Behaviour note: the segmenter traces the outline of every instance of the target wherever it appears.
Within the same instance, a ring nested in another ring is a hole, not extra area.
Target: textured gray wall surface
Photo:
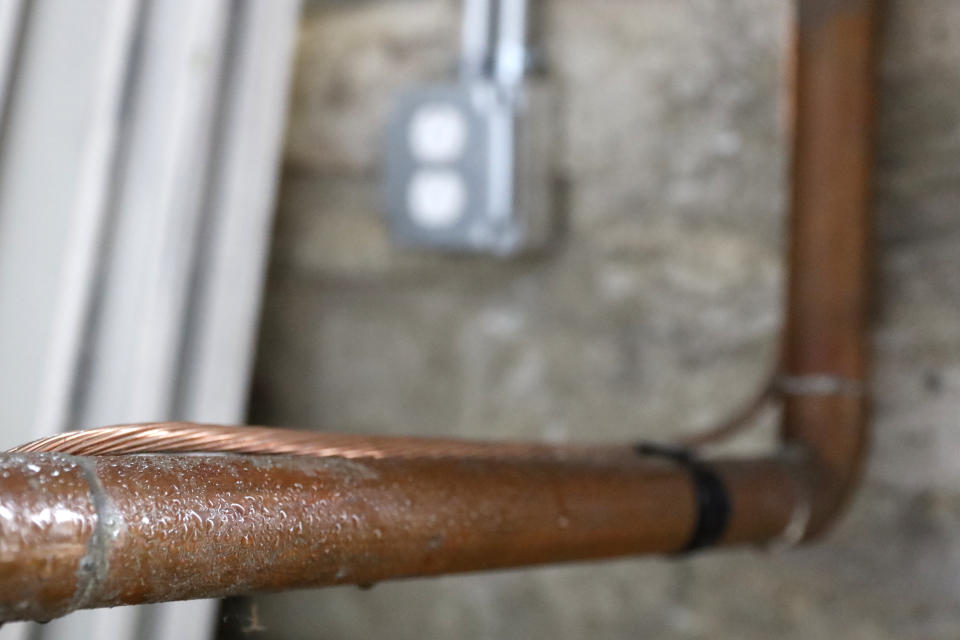
[[[378,163],[383,121],[397,90],[452,78],[457,44],[457,5],[449,0],[315,3],[304,22],[251,418],[260,423],[370,432],[562,439],[667,438],[705,428],[752,394],[772,364],[781,322],[786,146],[783,78],[792,3],[766,0],[545,0],[543,29],[549,78],[555,83],[560,131],[554,163],[561,238],[544,253],[513,261],[404,252],[391,247],[382,219]],[[874,395],[876,433],[865,483],[846,518],[822,544],[785,553],[738,549],[683,559],[643,559],[378,585],[369,591],[342,588],[258,598],[256,617],[265,638],[393,638],[960,638],[960,74],[960,3],[953,0],[889,0],[881,41]],[[775,416],[768,416],[759,430],[734,443],[741,450],[765,446]]]

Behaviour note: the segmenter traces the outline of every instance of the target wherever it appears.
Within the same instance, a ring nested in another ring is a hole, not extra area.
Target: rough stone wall
[[[252,409],[254,422],[357,431],[508,437],[623,439],[667,437],[704,428],[752,394],[771,365],[781,320],[785,151],[782,78],[791,11],[789,0],[544,0],[546,61],[557,90],[561,134],[554,163],[562,238],[546,253],[514,261],[408,253],[392,248],[380,217],[378,155],[382,123],[396,90],[452,78],[457,44],[457,3],[447,0],[314,2],[304,21]],[[740,549],[680,560],[646,559],[379,585],[372,590],[336,589],[265,597],[257,602],[265,637],[321,638],[638,638],[954,638],[960,636],[960,105],[960,3],[954,0],[888,0],[881,44],[875,352],[875,440],[865,485],[843,523],[820,545],[780,555]],[[739,439],[738,448],[763,447],[770,428]]]

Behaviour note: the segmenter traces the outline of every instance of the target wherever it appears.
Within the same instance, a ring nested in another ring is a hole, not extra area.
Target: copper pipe
[[[836,517],[859,474],[866,437],[865,334],[869,209],[871,54],[875,2],[866,0],[801,0],[797,45],[797,93],[789,288],[782,374],[774,387],[784,399],[784,453],[750,460],[694,461],[680,454],[632,447],[585,447],[350,436],[200,425],[132,425],[57,436],[0,456],[0,620],[49,619],[78,608],[247,593],[643,553],[673,553],[705,543],[726,545],[789,542],[820,532]]]
[[[784,440],[807,447],[821,466],[817,479],[825,498],[817,502],[810,533],[819,533],[832,521],[858,479],[867,438],[866,416],[867,330],[870,230],[870,178],[872,166],[874,43],[877,9],[875,0],[802,0],[799,5],[796,51],[793,167],[788,294],[782,372],[793,388],[785,397],[783,428]]]
[[[0,620],[54,618],[74,609],[248,593],[320,585],[369,583],[387,579],[645,553],[679,552],[691,534],[699,508],[687,473],[675,463],[641,456],[624,447],[599,458],[595,453],[552,460],[540,458],[365,458],[356,460],[285,456],[195,455],[128,455],[81,457],[43,453],[8,454],[0,459]],[[800,495],[790,460],[767,459],[717,464],[716,471],[728,488],[733,510],[721,543],[732,544],[769,540],[787,529]]]

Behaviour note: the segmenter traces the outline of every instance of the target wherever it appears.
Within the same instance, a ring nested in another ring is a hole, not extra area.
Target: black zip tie
[[[640,455],[664,458],[683,466],[689,473],[693,484],[697,509],[696,523],[690,538],[679,553],[685,553],[715,545],[722,537],[729,521],[731,504],[726,486],[717,473],[709,466],[696,458],[688,449],[666,445],[645,442],[635,445],[634,450]]]

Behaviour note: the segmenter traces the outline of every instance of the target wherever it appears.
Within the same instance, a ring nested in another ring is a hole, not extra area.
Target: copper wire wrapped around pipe
[[[69,432],[37,440],[10,450],[17,453],[56,452],[77,455],[96,455],[141,453],[209,452],[214,453],[281,454],[319,457],[364,458],[525,458],[536,457],[559,458],[569,455],[610,455],[618,451],[623,455],[630,455],[630,446],[590,446],[552,445],[540,443],[472,441],[449,438],[433,438],[398,436],[368,436],[258,427],[245,427],[170,422],[133,425],[122,425]]]

